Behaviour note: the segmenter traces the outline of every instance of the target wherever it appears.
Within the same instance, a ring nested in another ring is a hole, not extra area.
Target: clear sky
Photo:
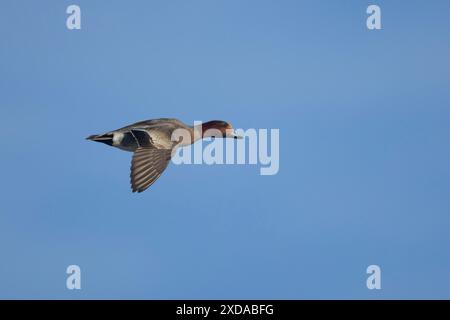
[[[448,1],[268,1],[264,0],[124,1],[0,1],[0,121],[1,125],[0,208],[0,298],[125,298],[129,299],[302,298],[450,298],[450,25]],[[146,193],[132,194],[128,183],[131,154],[83,139],[88,135],[111,130],[137,121],[172,116],[190,124],[195,120],[223,119],[240,128],[280,128],[280,172],[273,176],[260,176],[258,165],[172,165]],[[366,28],[366,7],[374,2],[382,9],[382,30],[370,31]],[[66,7],[78,3],[82,12],[82,30],[69,31],[66,27]],[[66,289],[66,268],[73,263],[82,267],[82,290]],[[381,291],[366,289],[366,268],[373,263],[382,269]]]

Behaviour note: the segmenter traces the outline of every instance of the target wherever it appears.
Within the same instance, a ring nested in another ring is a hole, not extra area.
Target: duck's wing
[[[160,126],[162,127],[151,128],[150,130],[147,128],[135,128],[130,130],[129,132],[133,137],[136,142],[138,147],[152,147],[159,149],[172,149],[175,143],[175,142],[171,140],[171,135],[174,129],[174,128],[166,126]]]
[[[171,149],[157,149],[151,146],[147,146],[145,147],[138,147],[133,155],[131,165],[131,173],[130,173],[132,192],[141,192],[145,190],[158,179],[166,168],[171,158]]]
[[[133,129],[143,129],[148,130],[155,129],[163,127],[186,127],[186,125],[177,119],[162,118],[160,119],[156,119],[140,121],[126,126],[119,129],[113,131],[123,132],[127,132]]]
[[[154,143],[150,135],[147,130],[141,129],[132,129],[128,132],[133,138],[135,141],[137,145],[137,147],[154,147]]]

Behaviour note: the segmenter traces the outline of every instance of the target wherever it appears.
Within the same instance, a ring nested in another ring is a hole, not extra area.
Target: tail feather
[[[113,134],[109,134],[111,133],[107,134],[95,135],[91,135],[85,139],[90,140],[107,144],[108,145],[112,146],[113,142]]]

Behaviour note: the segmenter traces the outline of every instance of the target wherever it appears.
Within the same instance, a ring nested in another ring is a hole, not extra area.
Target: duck
[[[90,135],[85,139],[102,143],[116,148],[133,153],[130,171],[130,181],[132,192],[141,193],[151,186],[161,175],[167,167],[176,149],[180,147],[192,144],[196,141],[205,137],[218,138],[227,138],[240,139],[243,137],[236,134],[231,124],[228,122],[220,120],[214,120],[197,124],[193,126],[188,125],[179,120],[170,118],[162,118],[140,121],[106,133]],[[179,129],[188,134],[177,139],[173,139],[174,132]]]

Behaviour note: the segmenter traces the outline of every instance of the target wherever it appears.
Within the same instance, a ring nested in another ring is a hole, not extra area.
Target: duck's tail
[[[115,136],[111,133],[105,133],[107,134],[95,135],[91,135],[85,139],[108,144],[106,145],[112,146],[113,144],[113,136]]]

